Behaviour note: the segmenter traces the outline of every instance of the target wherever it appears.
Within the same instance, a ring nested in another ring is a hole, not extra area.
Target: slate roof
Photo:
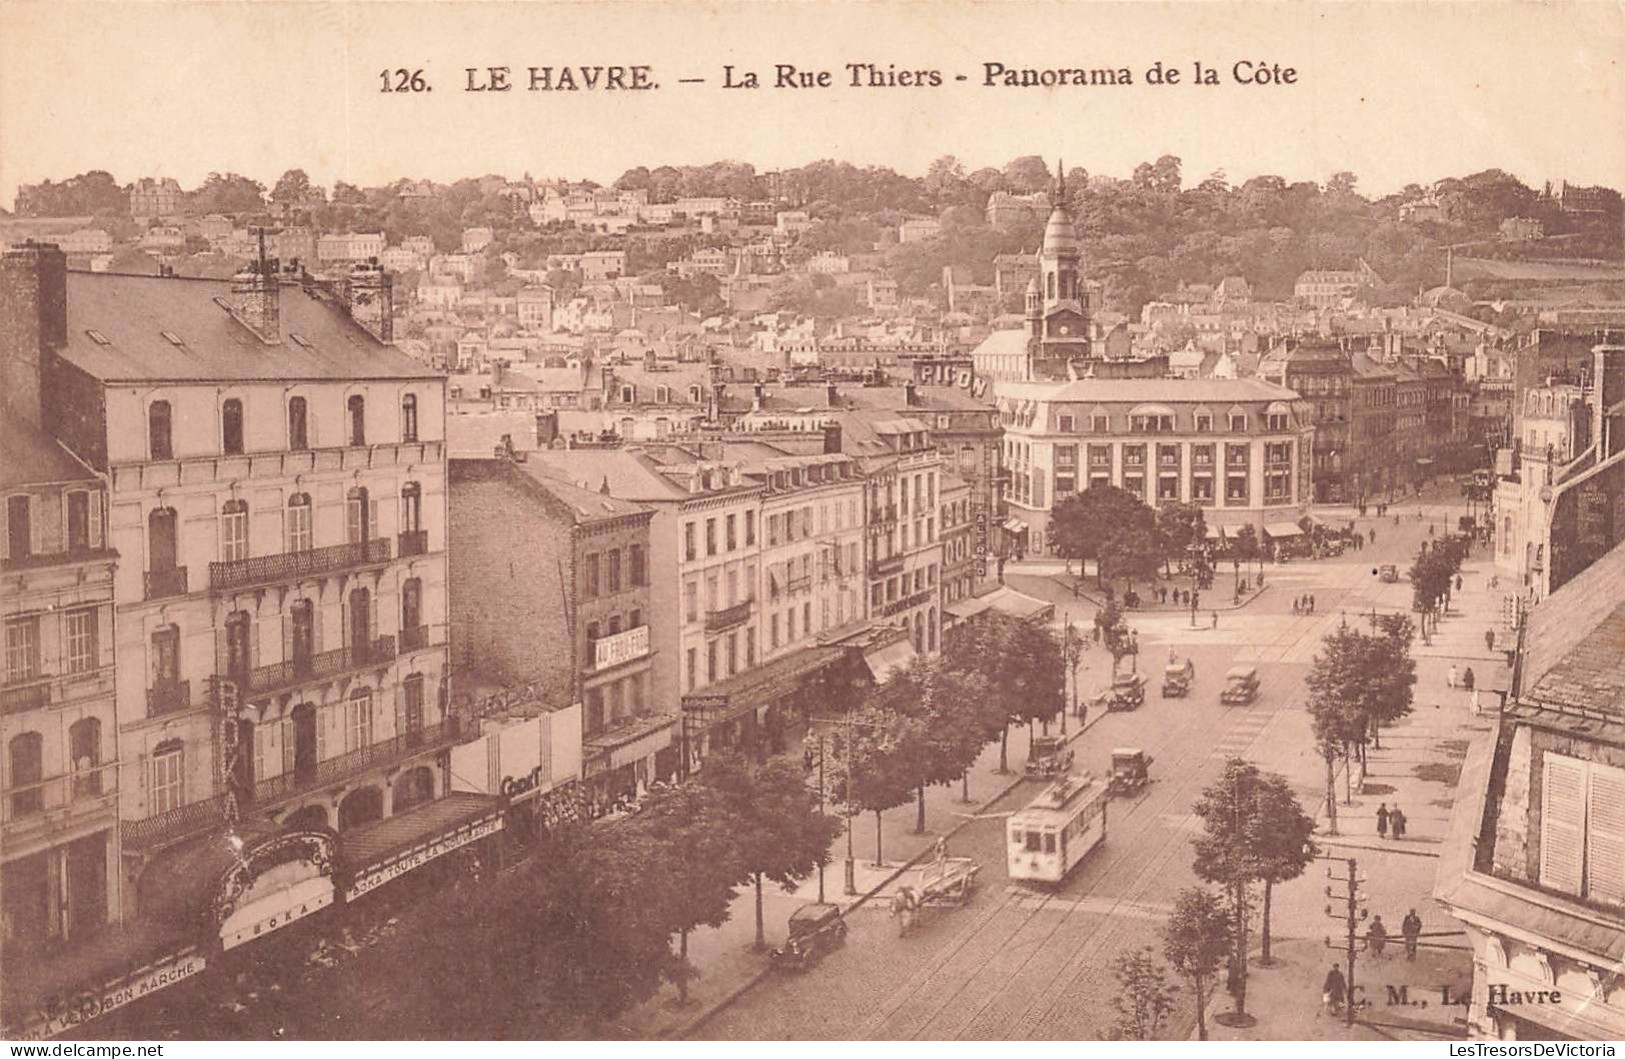
[[[686,498],[691,495],[664,476],[655,462],[642,454],[616,449],[537,450],[528,456],[526,466],[528,471],[575,483],[587,482],[595,489],[607,478],[611,496],[636,501],[667,501]]]
[[[1529,611],[1525,633],[1520,699],[1562,708],[1581,709],[1625,718],[1625,601],[1625,547],[1616,547]]]
[[[68,272],[68,335],[61,356],[102,381],[239,380],[340,380],[375,378],[442,378],[412,358],[380,342],[339,308],[291,284],[280,287],[281,343],[269,346],[215,301],[230,302],[230,281],[151,277],[106,273]],[[105,345],[89,335],[92,330],[107,340]],[[165,337],[164,331],[177,336],[179,346]]]
[[[624,516],[646,513],[652,509],[642,504],[605,494],[596,488],[589,489],[555,476],[547,469],[537,467],[528,457],[527,462],[515,465],[567,507],[578,524],[583,524],[620,518]]]
[[[1119,379],[1087,378],[1060,384],[1049,382],[999,382],[993,388],[1000,397],[1057,402],[1224,402],[1294,400],[1298,396],[1295,391],[1255,378],[1220,379],[1137,378]]]
[[[7,409],[0,417],[0,464],[0,488],[98,480],[95,474],[77,460],[57,441],[38,428],[30,425]]]

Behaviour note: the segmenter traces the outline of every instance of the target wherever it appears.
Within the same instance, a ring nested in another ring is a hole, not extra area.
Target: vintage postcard
[[[197,1048],[196,1042],[836,1040],[1279,1042],[1566,1040],[1605,1056],[1625,1032],[1625,9],[1615,2],[1200,2],[12,0],[0,5],[0,612],[0,1038]]]

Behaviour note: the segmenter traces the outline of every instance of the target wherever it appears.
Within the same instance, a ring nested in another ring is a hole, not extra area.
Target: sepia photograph
[[[1610,2],[903,0],[8,0],[0,5],[0,618],[0,1040],[204,1055],[202,1041],[340,1050],[359,1042],[703,1042],[1092,1041],[1238,1049],[1280,1042],[1490,1042],[1584,1042],[1573,1055],[1612,1055],[1625,1026],[1625,8]]]

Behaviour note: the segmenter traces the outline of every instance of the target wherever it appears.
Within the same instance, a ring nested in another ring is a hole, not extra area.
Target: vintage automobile
[[[804,905],[793,912],[788,921],[789,937],[783,946],[772,950],[771,955],[778,966],[788,970],[804,970],[830,950],[842,943],[848,929],[838,905],[817,902]]]
[[[1131,672],[1116,675],[1111,686],[1100,691],[1091,698],[1091,706],[1110,711],[1123,711],[1137,709],[1144,702],[1146,681],[1145,676]]]
[[[1194,665],[1191,659],[1186,658],[1182,660],[1170,660],[1165,667],[1162,682],[1162,697],[1183,697],[1188,694],[1194,681]]]
[[[1064,737],[1056,735],[1037,735],[1033,737],[1031,750],[1024,769],[1028,775],[1048,777],[1067,772],[1072,766],[1074,759],[1074,753]]]
[[[1149,780],[1149,768],[1154,759],[1142,750],[1135,748],[1113,748],[1110,770],[1108,774],[1108,793],[1114,795],[1127,795],[1137,793]]]
[[[1385,583],[1396,583],[1400,580],[1397,568],[1394,564],[1384,564],[1379,569],[1380,580]]]
[[[1225,688],[1221,694],[1221,702],[1226,705],[1243,705],[1250,704],[1256,696],[1259,685],[1259,680],[1256,667],[1249,665],[1239,665],[1233,667],[1227,672]]]

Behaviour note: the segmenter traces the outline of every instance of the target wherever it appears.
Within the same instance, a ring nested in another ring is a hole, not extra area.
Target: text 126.
[[[379,75],[382,83],[381,92],[431,92],[433,87],[427,83],[422,69],[412,70],[404,68],[382,70]]]

